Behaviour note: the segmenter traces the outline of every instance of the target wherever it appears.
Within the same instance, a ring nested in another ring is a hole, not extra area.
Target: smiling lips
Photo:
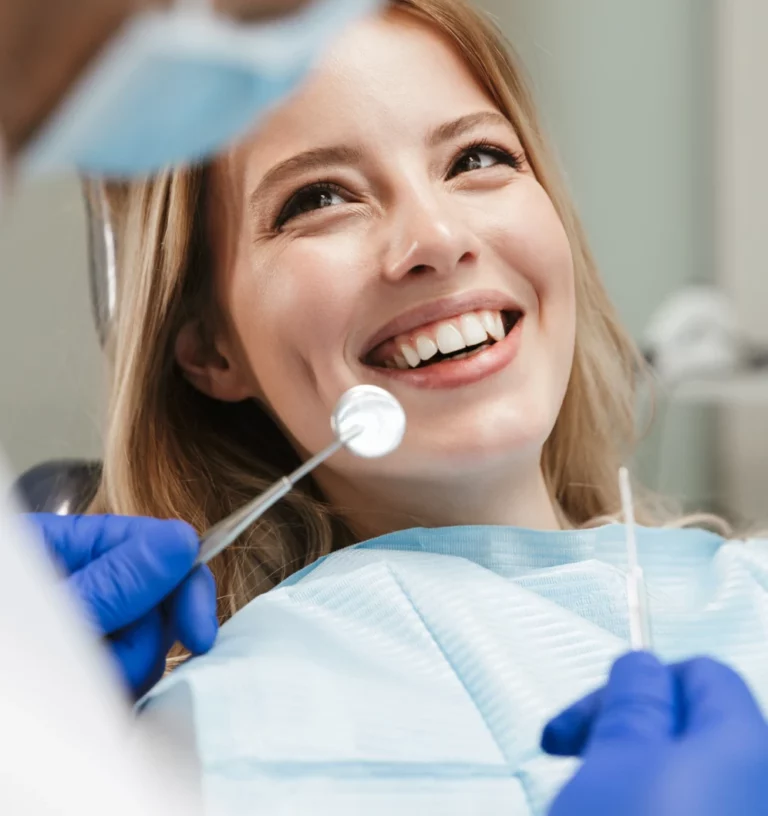
[[[412,332],[395,337],[379,345],[367,356],[366,361],[369,365],[391,369],[405,370],[428,367],[449,360],[460,360],[475,355],[504,339],[522,315],[518,312],[504,312],[497,310],[479,310],[466,313],[420,327]]]

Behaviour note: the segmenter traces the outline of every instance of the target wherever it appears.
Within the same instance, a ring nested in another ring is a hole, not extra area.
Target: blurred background
[[[762,0],[477,0],[497,20],[527,67],[548,129],[583,218],[606,283],[625,324],[656,364],[658,375],[655,420],[638,453],[636,471],[649,486],[677,498],[686,508],[715,510],[736,521],[768,525],[768,367],[768,318],[768,251],[762,223],[768,208],[768,111],[763,84],[768,75],[768,5]],[[104,393],[103,362],[92,318],[89,287],[86,213],[77,179],[65,178],[19,191],[5,210],[0,233],[0,257],[6,271],[0,279],[0,365],[4,383],[0,399],[0,434],[18,473],[42,461],[67,457],[98,458]],[[644,394],[638,407],[638,422],[648,417],[649,399]]]

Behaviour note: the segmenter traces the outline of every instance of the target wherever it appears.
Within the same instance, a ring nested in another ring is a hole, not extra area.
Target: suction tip
[[[340,399],[333,414],[332,425],[335,434],[341,438],[347,435],[353,434],[345,444],[349,451],[362,458],[377,458],[385,456],[396,450],[402,442],[406,428],[406,418],[404,410],[397,399],[384,389],[369,385],[361,385],[348,390]]]

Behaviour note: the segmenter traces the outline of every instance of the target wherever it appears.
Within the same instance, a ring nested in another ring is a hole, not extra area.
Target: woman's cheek
[[[483,214],[483,220],[477,228],[485,231],[491,242],[513,271],[525,276],[537,289],[546,289],[551,283],[562,284],[573,272],[572,254],[566,231],[547,193],[533,178],[523,178],[507,187],[505,199],[492,209],[488,208]]]
[[[265,364],[257,359],[269,348],[267,368],[270,372],[281,364],[285,370],[328,363],[316,358],[323,349],[325,357],[341,349],[364,296],[363,288],[370,272],[354,250],[336,236],[298,239],[271,258],[270,270],[243,280],[230,306],[237,317],[238,327],[253,365],[263,369]],[[267,259],[254,259],[253,265],[262,269]]]

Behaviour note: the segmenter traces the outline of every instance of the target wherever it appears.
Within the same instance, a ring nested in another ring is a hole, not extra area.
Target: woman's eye
[[[449,174],[450,179],[462,174],[485,169],[502,164],[518,169],[521,162],[515,156],[500,149],[487,147],[476,147],[465,150],[453,165]]]
[[[337,188],[327,185],[308,187],[299,191],[292,196],[283,208],[277,220],[276,226],[279,228],[292,219],[307,213],[345,203],[345,199]]]

